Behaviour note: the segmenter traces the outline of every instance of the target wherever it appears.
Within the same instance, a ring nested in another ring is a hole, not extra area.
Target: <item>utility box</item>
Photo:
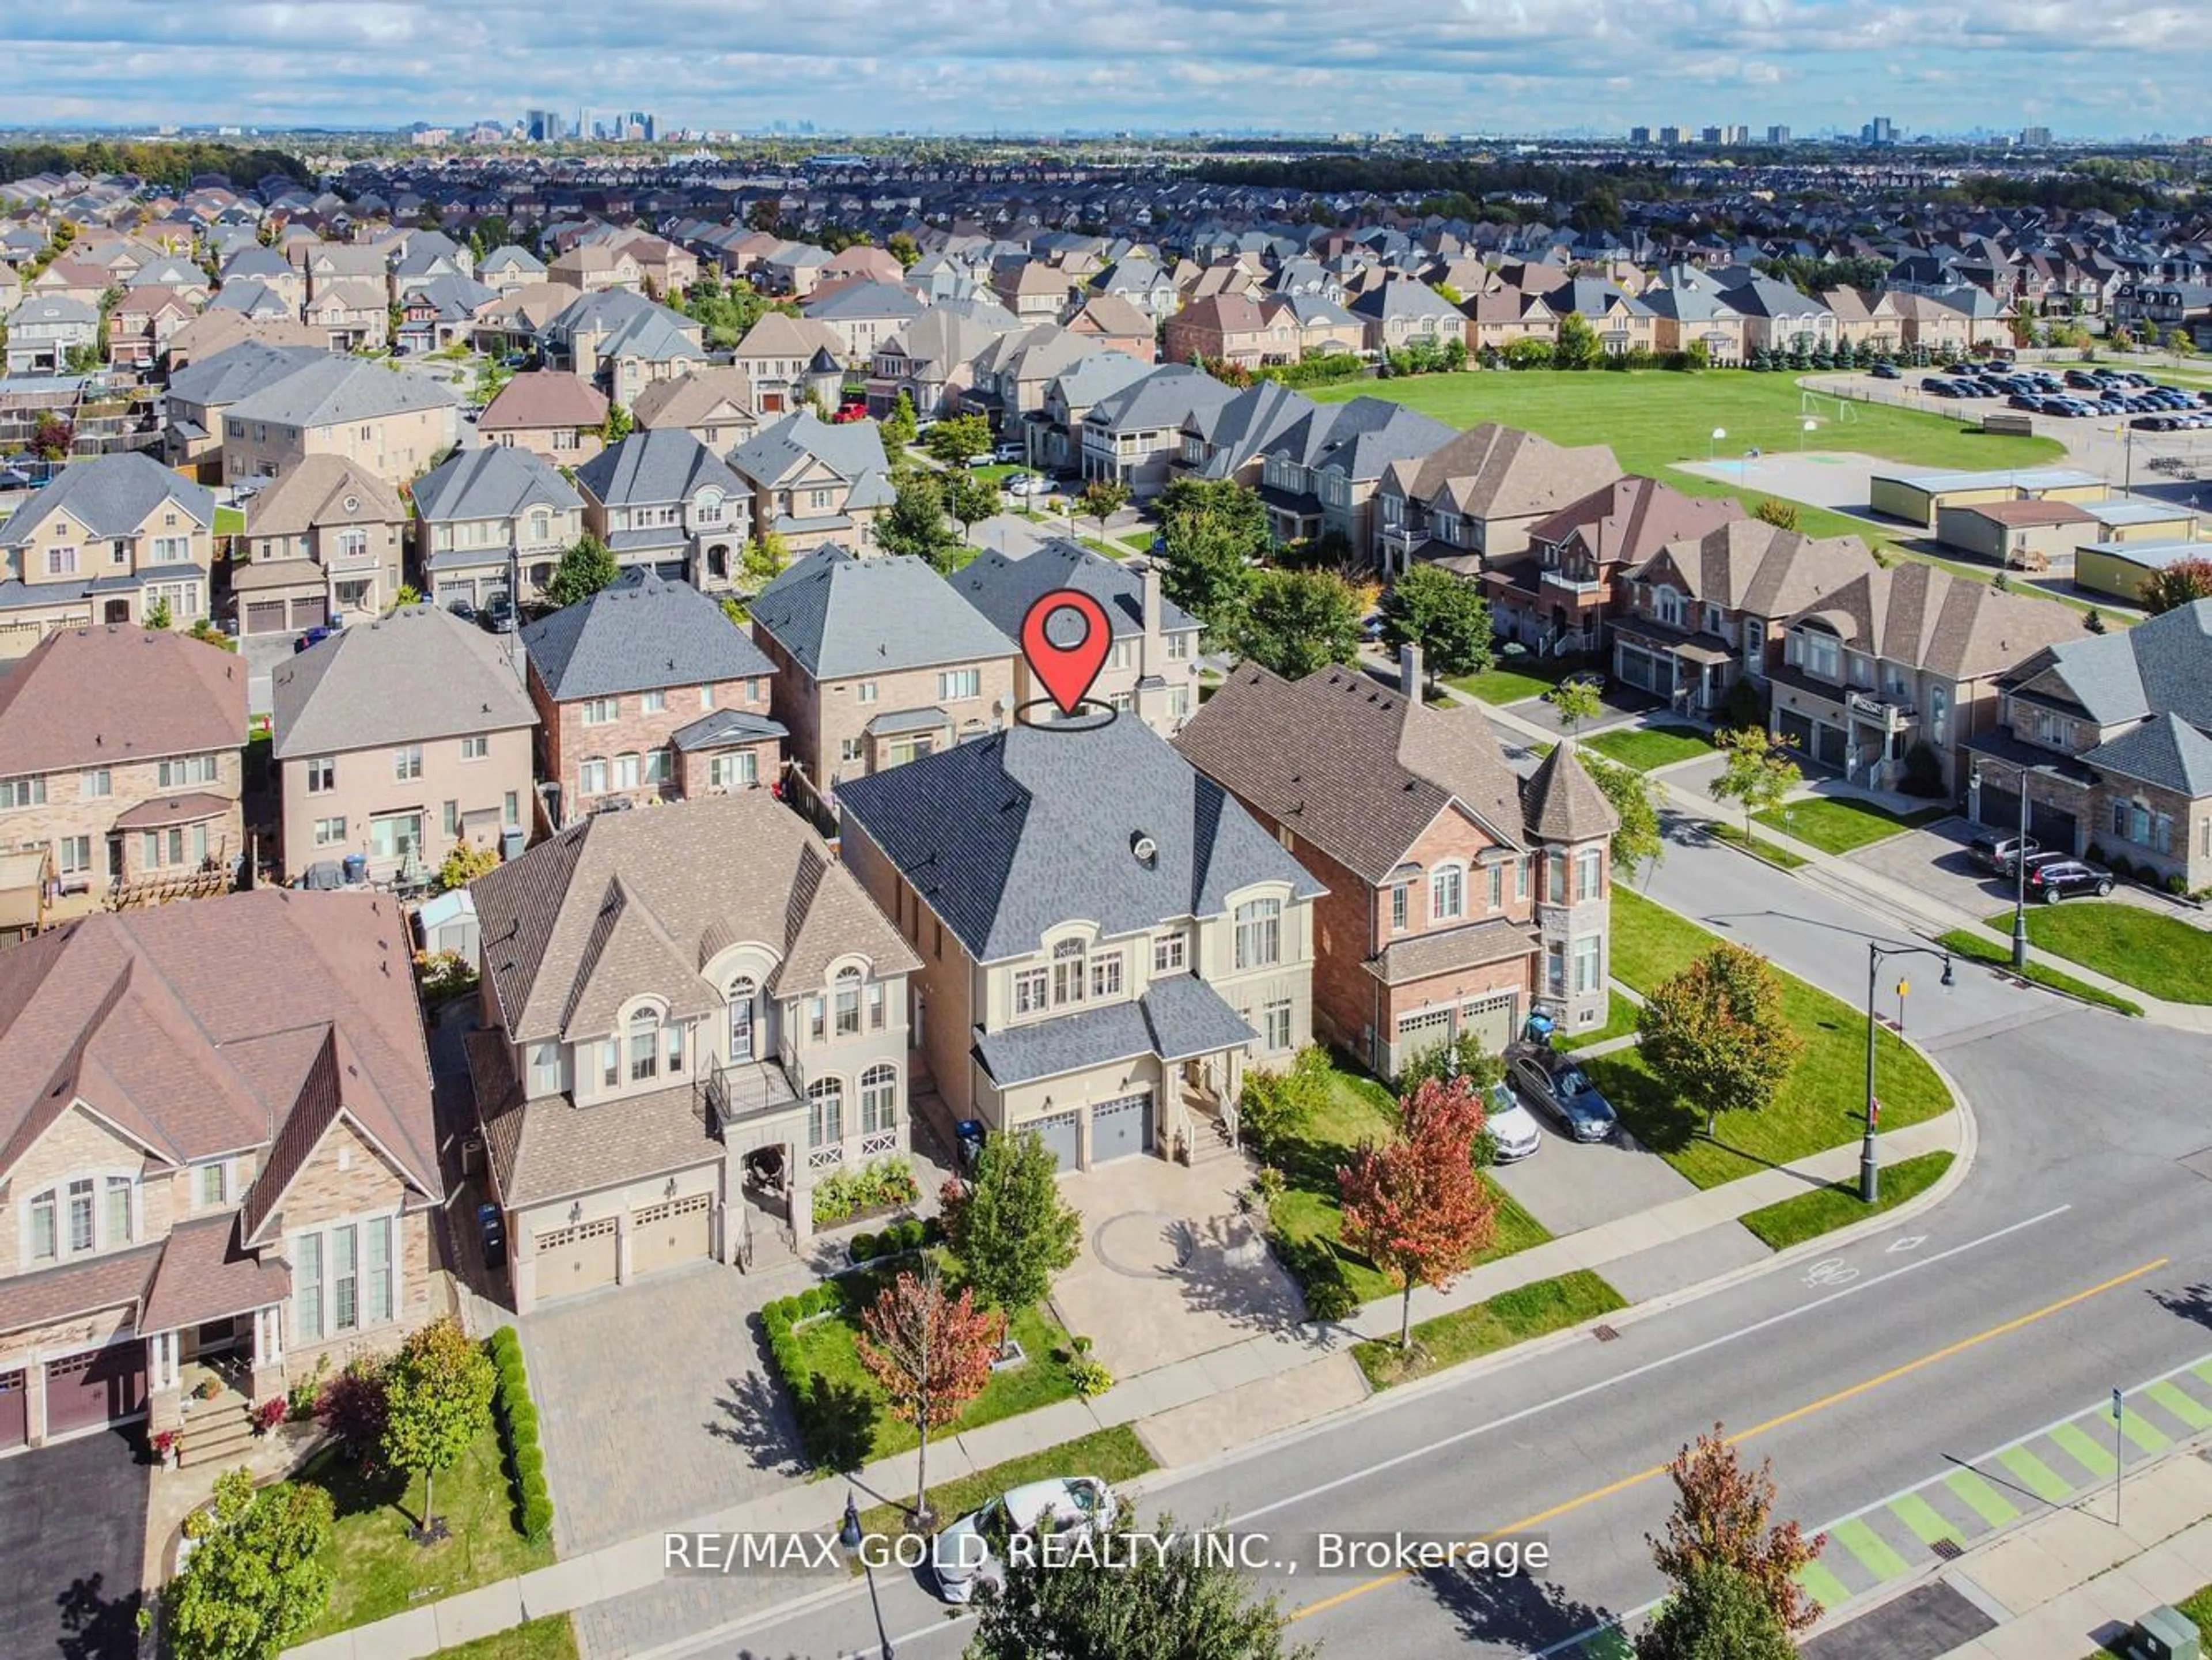
[[[2195,1623],[2170,1605],[2161,1605],[2145,1614],[2136,1623],[2128,1638],[2127,1651],[2134,1660],[2202,1660],[2203,1651],[2200,1635]]]

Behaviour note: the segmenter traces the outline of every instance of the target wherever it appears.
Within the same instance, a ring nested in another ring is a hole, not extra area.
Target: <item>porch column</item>
[[[617,1214],[617,1284],[628,1284],[633,1277],[632,1257],[633,1244],[629,1208],[627,1202]]]
[[[281,1305],[272,1304],[253,1310],[253,1338],[251,1399],[255,1403],[282,1395],[285,1389]]]
[[[182,1402],[179,1357],[179,1334],[174,1331],[153,1333],[146,1339],[148,1353],[148,1386],[149,1431],[153,1433],[180,1426],[182,1420]]]

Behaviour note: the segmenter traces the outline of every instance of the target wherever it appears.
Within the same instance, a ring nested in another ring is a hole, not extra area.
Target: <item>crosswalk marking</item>
[[[1880,1537],[1863,1518],[1844,1522],[1831,1530],[1830,1538],[1846,1550],[1881,1583],[1905,1572],[1908,1564],[1887,1542]]]
[[[2172,1439],[2130,1402],[2129,1408],[2124,1414],[2119,1427],[2127,1440],[2142,1452],[2154,1454],[2163,1451],[2172,1444]]]
[[[1908,1493],[1893,1503],[1889,1508],[1923,1543],[1932,1545],[1942,1539],[1955,1539],[1960,1529],[1917,1493]]]
[[[1825,1609],[1835,1608],[1850,1601],[1852,1595],[1841,1580],[1833,1573],[1816,1561],[1807,1565],[1799,1570],[1796,1576],[1799,1584]]]

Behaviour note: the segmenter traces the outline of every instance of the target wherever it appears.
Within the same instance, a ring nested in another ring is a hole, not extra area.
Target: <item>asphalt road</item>
[[[1257,1575],[1297,1613],[1296,1635],[1358,1659],[1538,1653],[1651,1601],[1661,1590],[1644,1541],[1669,1504],[1661,1466],[1680,1443],[1718,1420],[1774,1463],[1784,1513],[1821,1525],[2177,1365],[2212,1353],[2212,1208],[2204,1204],[2212,1152],[2203,1084],[2212,1040],[2073,1006],[1966,970],[1947,994],[1928,964],[1909,1025],[1976,1104],[1981,1149],[1972,1178],[1941,1207],[1837,1251],[1820,1273],[1782,1267],[1674,1308],[1621,1319],[1617,1342],[1577,1342],[1472,1378],[1444,1378],[1158,1487],[1146,1506],[1267,1531],[1273,1560],[1304,1554],[1319,1530],[1540,1533],[1553,1552],[1548,1578],[1498,1580],[1462,1574],[1317,1578],[1311,1569]],[[1729,849],[1676,846],[1649,882],[1651,893],[1710,920],[1857,1004],[1864,998],[1864,933],[1900,933]],[[821,1596],[805,1612],[702,1639],[689,1654],[822,1657],[877,1652],[878,1628],[864,1588]],[[884,1627],[902,1657],[954,1655],[968,1632],[915,1578],[878,1577]]]

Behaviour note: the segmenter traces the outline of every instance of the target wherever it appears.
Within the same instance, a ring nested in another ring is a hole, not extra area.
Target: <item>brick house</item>
[[[209,616],[215,501],[210,490],[182,480],[148,454],[128,452],[67,465],[0,526],[0,657],[21,655],[50,629],[89,623],[143,623],[158,605],[167,604],[173,626],[181,629]]]
[[[2064,639],[2027,656],[1999,678],[1996,725],[1969,741],[1968,816],[2002,832],[2017,830],[2022,781],[2027,787],[2029,833],[2046,848],[2127,862],[2164,884],[2177,879],[2191,894],[2212,886],[2212,687],[2204,671],[2212,661],[2212,600],[2197,600],[2120,631]]]
[[[272,676],[274,737],[271,755],[280,805],[283,879],[299,879],[314,865],[340,865],[348,855],[363,856],[370,880],[426,881],[458,843],[496,847],[528,829],[536,711],[519,682],[505,642],[434,605],[404,606],[374,621],[347,628],[279,664]]]
[[[614,802],[679,800],[772,785],[780,775],[782,727],[769,716],[772,662],[715,602],[686,583],[665,580],[648,568],[632,570],[605,590],[525,626],[520,635],[528,657],[527,688],[539,720],[540,778],[558,791],[549,801],[555,826]]]
[[[774,664],[773,714],[790,731],[790,759],[816,789],[828,794],[848,781],[1001,729],[1013,715],[1017,647],[923,561],[902,556],[860,559],[833,544],[793,563],[755,597],[750,606],[754,637]]]
[[[630,411],[639,429],[677,429],[686,431],[713,452],[724,457],[757,431],[761,422],[754,410],[751,382],[740,370],[722,367],[698,368],[678,379],[654,382],[640,393]]]
[[[110,897],[118,906],[223,890],[245,848],[241,802],[242,753],[246,739],[246,667],[236,655],[181,634],[118,624],[54,631],[0,683],[0,836],[11,849],[37,844],[51,853],[54,897]]]
[[[1616,481],[1623,473],[1609,447],[1599,444],[1565,448],[1534,434],[1484,422],[1420,458],[1395,462],[1376,487],[1376,551],[1385,575],[1407,569],[1415,560],[1434,560],[1468,575],[1478,575],[1493,563],[1526,550],[1533,525]]]
[[[1352,670],[1334,666],[1291,683],[1249,663],[1238,668],[1178,735],[1176,748],[1234,795],[1326,890],[1316,902],[1316,1031],[1391,1078],[1419,1052],[1472,1030],[1493,1055],[1514,1038],[1537,1001],[1559,1009],[1563,1029],[1601,1025],[1608,1010],[1610,837],[1618,818],[1565,743],[1557,747],[1525,785],[1514,775],[1480,711],[1432,709]],[[1402,685],[1419,686],[1422,673],[1419,648],[1407,648],[1400,660]]]
[[[507,1214],[510,1283],[518,1310],[688,1262],[749,1260],[757,1188],[775,1167],[773,1214],[801,1243],[812,1232],[811,1186],[828,1172],[905,1155],[908,1148],[907,982],[916,958],[803,820],[762,791],[635,812],[592,814],[471,886],[482,927],[481,1029],[470,1037],[467,1055],[495,1199]]]
[[[313,1373],[318,1362],[389,1347],[433,1314],[429,1229],[442,1201],[429,1077],[404,921],[389,897],[257,891],[184,904],[87,916],[0,954],[0,1177],[9,1196],[10,1225],[0,1231],[0,1452],[145,1418],[154,1431],[183,1427],[187,1458],[242,1451],[253,1435],[246,1410]],[[211,1399],[191,1398],[203,1378],[218,1386]]]
[[[1168,318],[1164,325],[1161,356],[1164,362],[1187,365],[1201,356],[1208,362],[1224,361],[1246,368],[1296,361],[1300,354],[1299,334],[1286,309],[1262,304],[1241,295],[1225,293],[1199,300]]]

